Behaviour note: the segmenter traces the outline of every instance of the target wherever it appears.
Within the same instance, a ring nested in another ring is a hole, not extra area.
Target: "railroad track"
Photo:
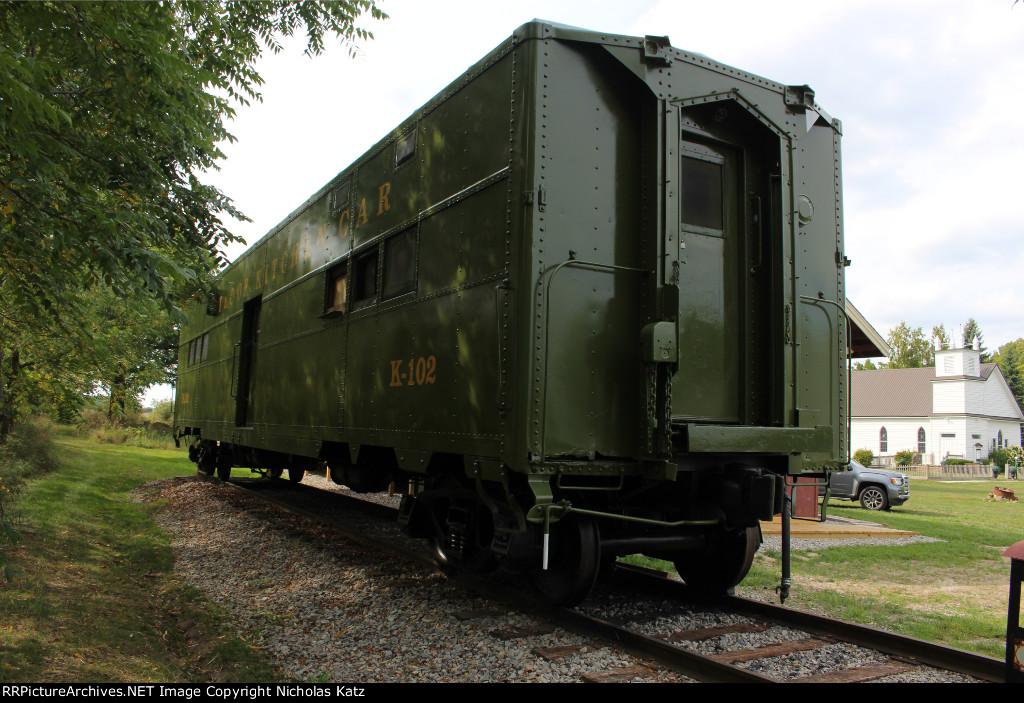
[[[736,597],[696,602],[683,584],[664,573],[620,565],[596,589],[593,597],[576,609],[550,608],[529,597],[515,576],[483,577],[459,573],[447,575],[458,584],[573,632],[617,645],[652,666],[661,666],[695,680],[713,682],[861,682],[909,677],[931,681],[1003,681],[1003,661],[863,626],[753,600]],[[394,522],[396,509],[333,491],[324,491],[307,485],[257,479],[233,480],[232,485],[293,513],[328,524],[355,540],[423,564],[434,565],[426,543],[402,536]],[[541,657],[573,656],[574,648],[544,647],[534,652]],[[643,672],[612,671],[604,680],[621,680]]]

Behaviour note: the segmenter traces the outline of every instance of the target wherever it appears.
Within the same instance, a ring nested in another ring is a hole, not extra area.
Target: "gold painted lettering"
[[[350,213],[348,209],[346,209],[341,212],[339,221],[338,230],[339,237],[343,239],[347,236],[345,229],[346,221],[350,217]]]
[[[391,370],[390,387],[415,386],[434,384],[437,379],[437,359],[433,354],[426,357],[419,357],[407,360],[390,360],[390,366]],[[407,364],[407,371],[402,370]]]
[[[379,198],[377,215],[381,215],[390,208],[389,197],[391,186],[390,182],[386,182],[379,187]]]
[[[355,224],[355,228],[358,228],[363,223],[367,222],[368,218],[366,210],[366,200],[364,197],[361,201],[361,203],[358,216]]]

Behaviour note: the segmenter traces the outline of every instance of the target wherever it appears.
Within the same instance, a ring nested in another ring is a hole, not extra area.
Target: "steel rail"
[[[526,612],[551,621],[575,633],[598,638],[641,658],[647,658],[688,677],[705,682],[742,682],[779,683],[774,679],[688,650],[655,637],[647,636],[609,621],[573,610],[545,605],[520,589],[480,575],[441,569],[428,553],[399,544],[395,540],[377,537],[306,507],[267,494],[260,488],[273,488],[270,482],[241,480],[225,484],[293,513],[329,525],[340,533],[364,545],[400,554],[410,560],[442,572],[453,582],[487,597],[507,602]],[[867,647],[911,664],[934,667],[967,675],[984,681],[1001,682],[1005,681],[1005,663],[997,659],[861,625],[738,596],[729,596],[714,600],[714,604],[802,629],[822,639]],[[666,573],[618,563],[615,574],[620,586],[681,601],[693,601],[692,595],[682,582],[669,579]],[[308,496],[310,492],[331,494],[337,501],[360,505],[360,512],[393,518],[398,513],[394,508],[293,483],[290,489]],[[282,488],[289,484],[282,480],[276,484]]]
[[[853,623],[773,604],[733,595],[719,599],[716,603],[755,615],[798,627],[823,638],[859,645],[885,653],[908,662],[952,671],[990,682],[1005,682],[1005,662],[994,658],[886,631],[865,625]],[[635,584],[655,589],[672,598],[687,599],[685,584],[669,579],[664,573],[618,564],[618,572],[629,575]]]
[[[994,658],[866,626],[737,596],[730,596],[722,602],[739,610],[796,625],[822,637],[854,644],[877,650],[909,662],[957,672],[989,682],[1005,682],[1005,662]]]

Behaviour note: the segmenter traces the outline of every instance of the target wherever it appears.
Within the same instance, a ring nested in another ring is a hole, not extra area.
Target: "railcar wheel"
[[[278,467],[267,469],[266,475],[268,479],[272,480],[276,480],[280,478],[283,473],[283,469]]]
[[[459,569],[474,573],[485,573],[497,567],[497,560],[490,547],[493,536],[493,519],[488,509],[479,500],[475,494],[453,483],[444,485],[429,502],[430,513],[433,529],[430,541],[434,559],[440,567]]]
[[[738,532],[728,533],[720,530],[708,534],[708,544],[703,550],[683,553],[674,561],[678,574],[689,587],[701,595],[723,595],[731,593],[734,587],[741,582],[748,572],[753,562],[754,556],[762,541],[760,527],[754,526]]]
[[[548,567],[545,571],[539,563],[525,572],[534,590],[547,602],[553,605],[570,607],[579,603],[588,595],[596,580],[602,564],[598,529],[595,522],[588,518],[569,515],[551,526],[549,541]]]
[[[292,483],[300,483],[304,476],[305,472],[305,468],[288,468],[289,481]]]
[[[212,476],[216,470],[216,462],[217,458],[216,445],[211,442],[204,441],[199,446],[197,458],[197,467],[199,472],[208,476]]]
[[[889,503],[888,498],[884,489],[877,486],[867,486],[861,491],[859,500],[863,508],[870,510],[885,510],[889,508]]]
[[[224,481],[229,480],[233,463],[233,458],[230,446],[221,445],[216,455],[216,470],[218,478]]]

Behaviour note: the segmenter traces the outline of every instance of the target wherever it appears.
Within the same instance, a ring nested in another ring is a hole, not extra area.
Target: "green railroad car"
[[[620,37],[537,21],[526,24],[305,202],[221,273],[214,299],[194,309],[182,331],[175,410],[175,435],[188,438],[199,470],[226,478],[236,466],[299,479],[305,470],[326,466],[332,479],[357,491],[404,491],[400,520],[410,533],[430,539],[441,564],[481,570],[502,562],[526,571],[536,589],[552,602],[576,603],[591,589],[602,561],[639,552],[673,560],[687,584],[703,591],[727,591],[744,577],[761,541],[759,521],[784,511],[786,486],[803,477],[819,480],[848,461],[847,358],[840,162],[840,124],[819,108],[809,87],[783,85],[671,47],[666,37]]]

